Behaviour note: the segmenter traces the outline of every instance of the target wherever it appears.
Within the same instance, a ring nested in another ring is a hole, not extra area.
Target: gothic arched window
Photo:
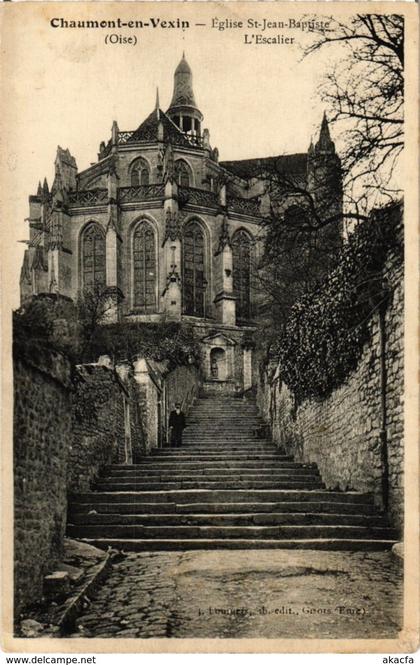
[[[136,227],[133,234],[133,302],[135,309],[139,310],[143,313],[150,313],[156,311],[156,262],[155,233],[150,223],[146,221],[142,221]]]
[[[251,315],[251,300],[250,296],[251,276],[251,261],[252,241],[247,232],[243,230],[239,230],[234,235],[232,239],[233,271],[233,288],[236,299],[236,315],[237,319],[248,319]]]
[[[149,169],[147,164],[145,160],[140,159],[135,161],[130,170],[131,176],[131,186],[149,185]]]
[[[182,187],[191,187],[191,172],[189,166],[182,160],[178,160],[175,164],[175,168],[176,178],[178,185]]]
[[[83,289],[92,289],[95,285],[104,286],[106,282],[106,262],[105,239],[104,233],[99,224],[91,221],[85,228],[81,236],[81,280]]]
[[[183,286],[183,310],[185,314],[200,317],[204,317],[205,288],[206,284],[205,277],[205,241],[203,231],[199,223],[192,221],[185,226],[183,237],[182,272],[183,278],[182,282]]]

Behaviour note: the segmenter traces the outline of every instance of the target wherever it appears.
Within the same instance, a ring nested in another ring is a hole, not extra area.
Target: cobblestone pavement
[[[131,553],[121,562],[117,564],[78,623],[79,635],[98,637],[180,637],[236,638],[243,637],[290,638],[294,637],[353,638],[395,638],[400,627],[402,612],[402,569],[389,552],[341,552],[270,550],[248,550],[244,551],[206,551]]]

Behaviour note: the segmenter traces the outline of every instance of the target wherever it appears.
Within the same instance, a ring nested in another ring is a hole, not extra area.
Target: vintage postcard
[[[6,651],[99,653],[248,652],[341,652],[412,653],[417,649],[419,628],[418,439],[418,6],[401,2],[190,2],[9,2],[1,4],[1,162],[3,389],[3,647]]]

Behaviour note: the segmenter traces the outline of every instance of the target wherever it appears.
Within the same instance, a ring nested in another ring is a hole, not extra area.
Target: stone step
[[[217,420],[213,417],[207,416],[187,417],[187,428],[196,430],[201,429],[204,427],[215,431],[227,428],[233,430],[237,425],[246,431],[246,428],[254,425],[258,426],[264,424],[263,420],[247,414],[243,414],[237,417],[233,417],[231,413],[224,418],[216,416]]]
[[[150,483],[162,483],[162,488],[166,487],[168,482],[177,483],[187,482],[204,483],[226,483],[232,486],[237,482],[240,483],[244,482],[307,483],[311,484],[320,482],[320,476],[316,474],[310,474],[270,473],[262,474],[257,471],[246,474],[226,473],[217,474],[213,473],[201,474],[183,473],[182,471],[175,474],[168,472],[164,474],[159,473],[150,475],[146,473],[139,477],[108,477],[98,479],[95,484],[95,488],[101,487],[105,484],[119,485],[123,487],[133,486],[136,490],[138,485],[145,482]]]
[[[183,436],[182,443],[182,448],[194,449],[203,451],[207,450],[210,452],[215,449],[238,449],[261,450],[277,450],[276,446],[271,442],[267,440],[252,438],[246,438],[242,436],[235,437],[233,436],[224,435],[222,436],[213,436],[208,439],[198,438],[190,438]]]
[[[234,415],[238,413],[253,414],[259,418],[259,412],[255,404],[226,399],[225,401],[198,401],[195,403],[190,411],[190,415],[193,416],[198,413],[207,413],[211,414],[218,413],[225,413],[228,415]]]
[[[385,527],[389,525],[384,516],[338,513],[304,512],[286,512],[280,513],[270,512],[248,513],[227,513],[221,514],[191,513],[187,514],[167,513],[153,514],[145,513],[131,514],[109,513],[98,513],[92,514],[79,512],[71,515],[71,525],[85,525],[94,524],[103,525],[107,524],[128,525],[180,526],[184,525],[199,526],[245,526],[300,525],[337,525],[374,527]]]
[[[197,403],[189,412],[188,417],[192,419],[205,416],[210,418],[216,415],[234,418],[238,418],[241,416],[250,417],[258,419],[262,419],[256,407],[248,405],[235,403],[235,404],[228,403],[226,404],[204,404]]]
[[[197,456],[200,460],[202,456],[213,455],[234,455],[238,454],[257,455],[278,455],[277,450],[273,445],[268,443],[264,445],[244,442],[240,442],[236,443],[231,441],[225,441],[217,442],[213,441],[212,444],[196,444],[183,442],[182,446],[175,448],[168,446],[164,449],[168,455],[182,455]]]
[[[256,452],[235,451],[215,452],[206,452],[200,453],[200,460],[239,460],[277,460],[283,460],[286,462],[292,461],[291,455],[284,455],[274,452]],[[164,458],[169,461],[177,459],[189,460],[193,462],[197,461],[197,456],[187,450],[180,448],[176,448],[169,451],[162,449],[158,451],[154,451],[153,458],[160,459]],[[144,459],[151,459],[151,455]]]
[[[185,432],[199,432],[202,434],[227,431],[234,432],[238,429],[243,432],[251,434],[254,427],[261,427],[265,424],[261,421],[252,418],[252,419],[241,418],[236,421],[227,418],[225,422],[220,418],[216,424],[209,419],[208,420],[202,419],[196,422],[189,419],[187,421]]]
[[[102,515],[107,514],[133,515],[140,514],[146,515],[169,514],[178,515],[201,514],[209,515],[242,514],[262,514],[279,513],[283,514],[308,513],[351,515],[369,516],[379,519],[380,515],[375,507],[371,502],[365,503],[356,503],[344,502],[312,501],[256,502],[224,502],[202,503],[197,501],[193,503],[157,502],[152,503],[131,501],[125,502],[125,495],[118,501],[104,503],[97,500],[95,495],[91,495],[91,502],[79,502],[76,497],[69,505],[69,515],[82,514],[86,516],[93,510]]]
[[[250,464],[248,461],[224,463],[210,461],[202,462],[197,461],[193,462],[162,462],[154,460],[154,463],[141,463],[130,466],[116,466],[108,467],[104,470],[104,474],[108,477],[130,477],[154,471],[159,472],[167,471],[175,474],[178,470],[193,471],[199,473],[209,471],[226,471],[233,470],[239,473],[246,473],[255,469],[261,470],[261,472],[281,470],[297,473],[301,471],[309,471],[319,473],[316,464],[308,464],[304,465],[294,462],[286,462],[276,461],[275,463],[258,461],[258,464]]]
[[[235,431],[231,431],[224,429],[215,432],[205,431],[203,428],[199,431],[195,432],[184,430],[183,433],[183,439],[198,443],[217,441],[228,441],[232,440],[237,441],[246,441],[249,443],[259,443],[261,444],[266,443],[274,445],[269,439],[268,437],[260,437],[254,434],[254,431],[250,429],[244,430],[236,429]],[[258,429],[257,427],[253,429]]]
[[[190,550],[247,549],[301,549],[339,551],[377,551],[390,549],[395,544],[395,540],[385,539],[381,540],[367,539],[324,538],[316,539],[312,538],[287,540],[277,539],[203,539],[126,539],[104,538],[84,538],[83,541],[96,547],[106,550],[110,547],[126,551],[186,551]]]
[[[279,478],[298,479],[314,478],[319,479],[319,473],[317,469],[309,469],[301,468],[289,469],[273,468],[267,467],[263,469],[259,467],[254,467],[242,469],[210,468],[204,468],[192,469],[183,467],[179,464],[177,469],[169,468],[164,469],[160,468],[146,467],[141,474],[138,470],[134,475],[132,472],[120,473],[111,473],[100,479],[109,482],[139,482],[143,481],[147,478],[153,478],[153,480],[189,480],[197,478],[207,478],[217,480],[237,478],[239,480]]]
[[[245,431],[255,426],[261,426],[265,423],[260,419],[253,416],[247,416],[243,415],[237,418],[234,418],[230,415],[224,419],[219,416],[216,416],[217,420],[209,417],[198,417],[197,419],[188,417],[186,423],[187,429],[210,431],[216,431],[226,429],[233,430],[238,427]]]
[[[379,550],[392,547],[398,535],[374,506],[372,494],[357,492],[338,492],[325,490],[316,465],[298,463],[269,440],[255,436],[255,430],[264,424],[253,401],[238,400],[219,393],[215,396],[198,400],[188,415],[182,446],[176,449],[167,446],[154,450],[137,465],[111,465],[97,482],[94,491],[73,496],[69,508],[68,534],[99,547],[141,551],[208,549],[232,549],[289,548],[337,550]]]
[[[194,419],[188,418],[186,425],[188,430],[203,431],[219,431],[227,429],[233,431],[237,427],[241,428],[241,430],[246,431],[255,426],[263,426],[263,421],[254,417],[242,416],[237,419],[232,419],[232,417],[228,417],[225,419],[218,417],[217,422],[210,418],[204,418]]]
[[[193,432],[183,431],[183,440],[199,444],[201,443],[205,443],[229,441],[240,442],[242,441],[261,445],[266,444],[275,445],[266,437],[264,438],[256,436],[251,429],[230,431],[225,429],[213,432],[204,431],[201,428],[201,431]]]
[[[270,451],[276,451],[277,447],[271,442],[267,440],[255,439],[249,439],[242,437],[228,437],[226,435],[218,437],[212,437],[208,440],[195,438],[187,439],[183,436],[181,450],[195,450],[201,452],[206,452],[230,450],[248,450],[249,452]],[[170,446],[167,447],[172,450]]]
[[[167,489],[158,491],[117,491],[80,493],[74,496],[78,503],[108,502],[113,503],[117,502],[156,503],[160,502],[171,503],[221,503],[232,502],[236,503],[245,502],[277,502],[292,501],[296,502],[309,501],[320,501],[359,504],[369,503],[373,500],[370,494],[355,492],[338,492],[323,490],[314,490],[310,491],[273,489],[268,490],[256,489],[238,489],[234,490],[226,489],[205,489],[199,490],[191,489],[173,490]]]
[[[68,529],[68,536],[76,538],[92,537],[133,538],[192,539],[198,538],[213,539],[225,538],[264,539],[284,539],[288,540],[296,538],[300,540],[307,538],[317,539],[321,538],[370,539],[378,539],[397,540],[398,535],[395,529],[388,527],[372,527],[339,525],[290,525],[258,526],[178,526],[174,525],[168,526],[162,525],[156,526],[100,524],[74,525],[69,524]]]
[[[151,481],[145,480],[137,482],[128,481],[124,482],[99,481],[95,483],[94,490],[101,492],[139,491],[195,489],[197,490],[204,489],[244,489],[268,489],[299,489],[303,490],[320,489],[324,487],[324,485],[319,478],[299,480],[290,480],[286,478],[273,478],[269,480],[241,480],[235,477],[229,479],[215,480],[205,480],[199,479],[181,480]]]
[[[243,422],[253,422],[264,423],[263,419],[256,412],[245,409],[241,411],[232,409],[218,410],[199,411],[195,409],[186,416],[188,426],[192,423],[200,425],[204,421],[215,427],[234,422],[240,423]]]

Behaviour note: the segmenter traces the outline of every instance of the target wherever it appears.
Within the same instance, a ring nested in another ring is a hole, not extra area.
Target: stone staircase
[[[68,535],[103,548],[111,547],[139,551],[156,550],[298,548],[340,550],[378,550],[391,547],[397,539],[397,534],[373,505],[372,495],[352,491],[346,492],[329,491],[325,489],[315,464],[298,464],[265,439],[255,438],[256,429],[262,424],[254,402],[220,394],[204,396],[197,401],[188,418],[182,447],[178,449],[163,448],[156,451],[134,466],[115,465],[108,467],[91,492],[72,496],[69,511]]]

